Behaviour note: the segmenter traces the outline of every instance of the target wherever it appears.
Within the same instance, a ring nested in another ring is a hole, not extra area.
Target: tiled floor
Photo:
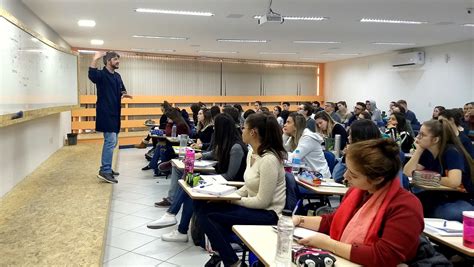
[[[201,248],[194,246],[190,237],[189,243],[179,243],[163,242],[160,235],[174,230],[177,226],[156,230],[148,229],[145,224],[163,215],[166,209],[154,207],[154,203],[166,195],[169,187],[169,181],[163,177],[155,178],[151,170],[145,171],[140,169],[148,163],[144,157],[145,149],[121,149],[119,155],[119,183],[114,186],[113,197],[110,215],[104,259],[104,266],[203,266],[209,258],[208,253]]]

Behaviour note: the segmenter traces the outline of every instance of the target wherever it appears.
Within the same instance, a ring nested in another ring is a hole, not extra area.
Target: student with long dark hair
[[[210,143],[214,131],[214,127],[212,115],[209,109],[205,108],[202,108],[204,109],[199,110],[197,118],[198,123],[197,126],[197,132],[196,137],[197,141],[194,145],[193,143],[193,148],[202,148],[202,144],[206,143]]]
[[[387,128],[385,133],[391,135],[391,137],[399,143],[401,150],[405,153],[409,153],[414,141],[414,139],[410,134],[407,126],[407,122],[405,118],[404,114],[396,112],[390,115],[386,128]]]
[[[474,210],[473,202],[474,190],[473,182],[474,178],[474,162],[453,131],[447,120],[443,119],[439,120],[431,120],[423,123],[415,142],[416,149],[410,159],[403,168],[404,175],[412,176],[413,172],[419,170],[427,170],[437,172],[442,176],[439,184],[458,190],[454,191],[424,191],[417,194],[423,205],[425,217],[431,217],[462,221],[462,211],[470,211]]]
[[[235,121],[229,114],[220,114],[215,117],[215,141],[209,152],[199,153],[195,154],[197,159],[201,158],[209,160],[214,160],[219,161],[215,167],[216,173],[221,174],[226,180],[233,181],[242,181],[246,165],[247,146],[243,142],[240,134],[236,127],[234,127]],[[183,204],[183,212],[178,229],[166,234],[162,235],[162,240],[172,242],[187,242],[189,225],[193,212],[192,201],[182,188],[178,186],[177,181],[183,176],[183,171],[179,170],[173,166],[170,189],[167,195],[174,195],[173,202],[171,206],[162,217],[148,224],[148,228],[154,229],[158,229],[171,226],[177,223],[176,216]]]
[[[449,123],[453,131],[460,141],[466,150],[471,156],[474,160],[474,148],[472,143],[468,136],[462,131],[464,130],[462,127],[463,111],[460,109],[447,109],[449,110],[444,110],[440,112],[438,118],[441,119],[446,119]]]
[[[373,139],[381,139],[381,134],[379,130],[373,121],[368,119],[364,119],[362,120],[358,120],[353,123],[350,127],[348,131],[348,143],[346,147],[347,148],[352,144],[362,141]],[[346,170],[346,159],[345,154],[341,159],[335,166],[333,170],[332,176],[335,181],[342,184],[344,178],[343,176]]]
[[[247,167],[244,174],[245,185],[236,192],[243,197],[230,203],[218,203],[194,201],[198,224],[202,227],[212,246],[219,253],[213,255],[205,266],[215,266],[222,260],[225,266],[240,266],[240,261],[227,238],[233,225],[277,225],[278,218],[284,207],[286,199],[286,193],[285,172],[282,164],[286,154],[283,146],[282,133],[275,116],[261,113],[249,115],[245,123],[242,136],[244,142],[252,147],[252,151],[247,154]]]
[[[432,118],[433,119],[437,120],[440,113],[444,111],[445,109],[446,111],[445,107],[441,106],[437,106],[433,109]]]
[[[165,171],[169,171],[171,167],[171,163],[170,161],[175,155],[172,145],[169,141],[165,141],[158,145],[151,160],[149,164],[141,169],[143,170],[154,169],[155,175],[156,176]],[[165,136],[171,136],[172,132],[172,127],[176,124],[177,135],[184,134],[189,134],[189,127],[178,109],[174,108],[169,108],[166,113],[166,117],[169,119],[165,128]]]

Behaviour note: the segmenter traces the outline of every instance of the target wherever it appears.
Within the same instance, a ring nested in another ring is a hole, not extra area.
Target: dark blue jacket
[[[121,115],[121,98],[122,94],[126,93],[126,89],[122,81],[120,74],[116,72],[111,73],[104,67],[101,71],[96,68],[89,68],[88,76],[91,81],[96,84],[97,90],[96,115],[96,131],[105,132],[113,132],[117,133],[120,131]]]

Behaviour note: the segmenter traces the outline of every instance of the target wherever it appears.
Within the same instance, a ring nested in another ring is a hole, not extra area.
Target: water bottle
[[[172,138],[176,138],[177,136],[177,130],[176,125],[173,125],[172,128],[171,136]]]
[[[275,261],[277,267],[284,267],[291,266],[291,253],[292,249],[293,237],[294,225],[292,219],[292,212],[289,210],[283,210],[282,215],[279,219],[277,227],[277,249]]]
[[[293,154],[292,165],[292,171],[295,175],[298,174],[301,167],[301,161],[300,152],[297,148],[297,150],[295,150]]]
[[[335,142],[334,147],[335,151],[334,155],[335,153],[336,158],[339,158],[341,153],[340,154],[341,150],[341,136],[340,134],[336,134],[335,137]]]
[[[184,158],[185,172],[186,174],[191,173],[193,173],[194,169],[195,153],[195,151],[194,150],[190,148],[186,148],[185,159]]]
[[[179,159],[184,159],[186,151],[187,144],[188,140],[188,135],[186,134],[181,134],[180,136],[179,134],[179,139],[180,143],[179,148]]]

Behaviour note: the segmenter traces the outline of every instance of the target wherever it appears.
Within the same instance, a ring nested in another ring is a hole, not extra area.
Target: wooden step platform
[[[103,253],[106,237],[109,211],[112,193],[112,184],[105,183],[96,178],[100,164],[101,152],[101,144],[80,144],[75,146],[67,146],[60,149],[56,152],[0,200],[0,266],[98,266],[102,264]],[[113,158],[117,158],[118,148]]]

